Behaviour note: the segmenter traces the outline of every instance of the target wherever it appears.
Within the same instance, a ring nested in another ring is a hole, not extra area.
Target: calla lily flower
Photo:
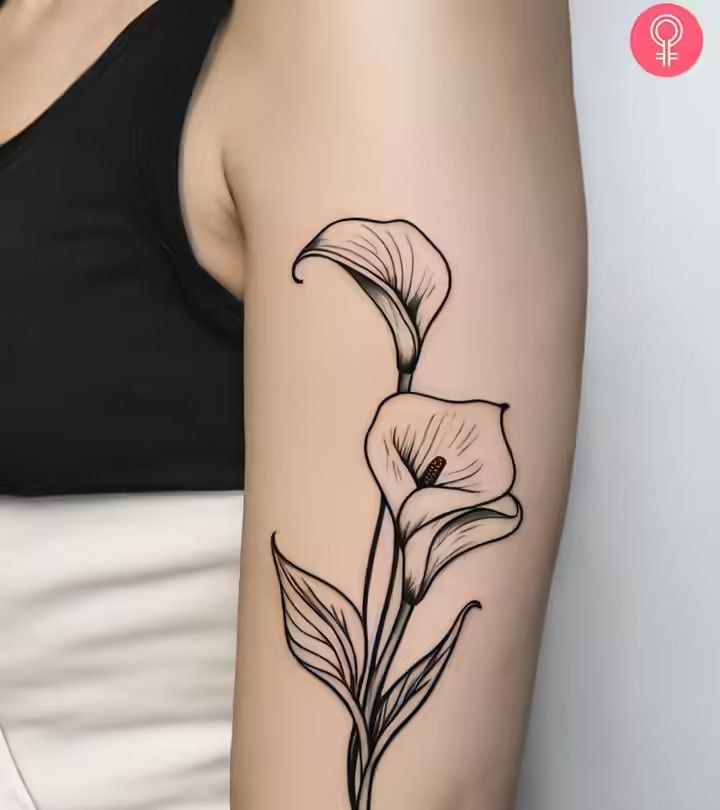
[[[427,331],[447,298],[450,286],[450,272],[445,258],[427,236],[410,222],[403,220],[382,221],[355,218],[339,220],[327,226],[301,251],[293,266],[293,277],[301,283],[297,268],[303,260],[312,257],[327,258],[345,269],[361,287],[381,312],[389,325],[395,341],[398,368],[401,373],[410,374],[415,368]]]
[[[394,519],[398,540],[404,552],[404,598],[413,605],[421,601],[435,578],[449,563],[471,550],[506,537],[519,527],[522,517],[520,502],[511,494],[515,476],[515,466],[503,427],[503,415],[509,406],[480,400],[456,402],[413,393],[401,393],[386,399],[379,408],[366,440],[366,453],[370,467]]]

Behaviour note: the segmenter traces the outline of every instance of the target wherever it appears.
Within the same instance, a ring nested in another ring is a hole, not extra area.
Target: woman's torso
[[[238,232],[232,219],[211,123],[190,121],[190,101],[228,7],[226,0],[159,0],[143,7],[107,45],[107,24],[90,21],[82,53],[100,53],[90,65],[56,64],[61,81],[41,65],[4,64],[0,93],[8,122],[0,131],[17,130],[0,148],[0,357],[5,383],[0,405],[0,494],[54,495],[101,492],[241,489],[243,484],[242,385],[242,307],[210,273],[229,278],[229,266],[240,261]],[[59,23],[50,21],[14,37],[31,57],[38,42],[52,41]],[[65,89],[48,101],[42,80],[30,81],[34,73]],[[41,107],[12,89],[29,85]],[[22,112],[13,118],[13,98],[23,99]],[[192,135],[184,146],[186,123]]]
[[[0,500],[0,806],[34,810],[216,810],[227,809],[238,561],[243,507],[243,311],[237,299],[213,278],[218,276],[237,292],[242,246],[223,176],[215,126],[202,101],[203,75],[228,8],[227,0],[167,0],[86,4],[80,0],[61,0],[28,31],[9,25],[16,3],[0,9]]]

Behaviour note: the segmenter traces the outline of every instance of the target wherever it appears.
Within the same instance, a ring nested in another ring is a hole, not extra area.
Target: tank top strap
[[[154,30],[144,45],[154,50],[148,61],[147,84],[137,105],[133,137],[137,191],[136,202],[141,219],[171,262],[190,307],[232,339],[242,342],[243,328],[243,305],[198,263],[191,245],[183,217],[180,184],[180,166],[183,131],[193,94],[215,37],[231,6],[229,0],[157,0],[159,8],[153,19]]]

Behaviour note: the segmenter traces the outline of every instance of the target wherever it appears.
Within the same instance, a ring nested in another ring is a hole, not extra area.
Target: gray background
[[[720,453],[720,205],[720,2],[684,2],[698,16],[705,31],[705,51],[698,65],[683,77],[658,79],[640,70],[629,51],[629,32],[636,16],[651,4],[619,0],[573,0],[572,7],[576,85],[590,228],[590,287],[586,369],[578,450],[569,512],[551,598],[518,810],[715,810],[720,807]]]

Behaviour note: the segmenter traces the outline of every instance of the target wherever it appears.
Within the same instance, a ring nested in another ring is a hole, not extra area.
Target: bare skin
[[[363,4],[323,0],[239,0],[216,44],[185,126],[181,183],[187,228],[201,264],[246,303],[248,468],[241,588],[233,775],[234,810],[344,809],[346,716],[315,679],[299,668],[287,649],[270,537],[276,531],[287,556],[334,583],[359,604],[378,494],[361,449],[378,402],[393,392],[397,379],[391,339],[359,287],[330,261],[308,260],[302,286],[291,281],[291,265],[307,241],[339,217],[408,218],[439,244],[453,271],[453,292],[432,331],[413,379],[413,390],[452,400],[481,399],[511,403],[507,427],[517,467],[516,493],[524,509],[524,522],[511,538],[468,554],[463,565],[442,574],[405,633],[398,671],[431,647],[466,601],[480,599],[484,609],[471,619],[438,693],[400,738],[378,773],[372,810],[511,810],[545,607],[564,509],[574,442],[584,327],[585,219],[571,80],[567,8],[564,0],[367,0]],[[82,0],[8,0],[0,14],[0,141],[29,125],[149,1],[102,0],[89,6]]]

